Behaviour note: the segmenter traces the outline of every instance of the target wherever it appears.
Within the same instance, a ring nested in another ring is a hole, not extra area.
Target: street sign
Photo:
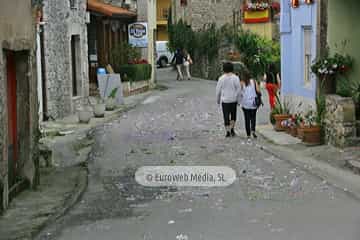
[[[145,22],[139,22],[135,23],[129,24],[128,29],[129,40],[129,44],[135,47],[145,48],[148,47],[148,24]]]

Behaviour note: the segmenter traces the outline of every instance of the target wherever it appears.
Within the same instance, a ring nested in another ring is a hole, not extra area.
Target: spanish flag
[[[244,22],[247,23],[262,23],[269,22],[270,20],[270,10],[268,9],[260,11],[245,11],[244,14]]]

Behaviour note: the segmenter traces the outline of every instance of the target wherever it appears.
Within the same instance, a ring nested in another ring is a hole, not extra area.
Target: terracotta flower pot
[[[291,135],[291,129],[292,131],[291,127],[286,127],[285,130],[286,133],[290,135]]]
[[[291,130],[290,131],[290,135],[294,136],[292,137],[297,137],[298,131],[297,127],[295,126],[290,128]]]
[[[290,118],[292,116],[288,114],[276,114],[274,115],[275,123],[274,127],[275,131],[284,131],[287,129],[281,125],[281,122]]]
[[[317,126],[314,126],[310,127],[304,127],[303,130],[303,136],[302,141],[307,144],[310,145],[320,145],[322,142],[322,136],[321,127]]]
[[[303,125],[299,125],[297,128],[297,137],[302,140],[304,135],[304,126]]]

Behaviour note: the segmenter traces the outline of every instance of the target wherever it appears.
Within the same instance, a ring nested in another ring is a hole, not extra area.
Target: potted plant
[[[90,106],[85,105],[79,109],[78,110],[78,118],[80,123],[89,123],[91,118],[93,115],[93,111]]]
[[[287,104],[287,103],[282,104],[278,96],[276,94],[277,102],[273,110],[272,111],[272,116],[274,124],[274,129],[277,131],[284,131],[286,130],[286,126],[281,124],[284,120],[288,120],[291,117],[288,105]]]
[[[100,97],[97,102],[94,106],[93,109],[94,107],[94,114],[96,118],[103,118],[105,115],[105,104],[104,102]]]
[[[322,89],[324,88],[324,84],[328,90],[328,91],[335,92],[337,88],[336,83],[337,78],[345,75],[351,70],[353,65],[353,61],[354,61],[352,57],[348,55],[342,55],[337,53],[332,56],[328,55],[317,60],[315,62],[311,67],[312,72],[321,80]],[[346,43],[345,41],[344,46],[345,48]]]
[[[309,145],[318,145],[322,143],[322,130],[324,119],[326,108],[326,103],[325,96],[323,95],[318,95],[316,98],[316,103],[317,111],[310,110],[304,117],[303,137],[302,138],[303,142]]]
[[[297,137],[298,133],[297,134],[298,127],[299,115],[297,114],[295,114],[290,117],[292,118],[289,118],[286,122],[286,132],[294,137]]]
[[[113,111],[116,107],[116,96],[118,89],[119,88],[114,88],[111,92],[106,100],[105,105],[105,110],[108,111]]]
[[[312,110],[311,110],[305,115],[304,120],[304,124],[302,141],[307,144],[310,145],[317,145],[321,144],[321,126],[317,123],[316,118],[316,113]]]

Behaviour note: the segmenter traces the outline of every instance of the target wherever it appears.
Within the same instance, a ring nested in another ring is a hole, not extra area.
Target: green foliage
[[[279,43],[267,40],[249,31],[245,31],[239,30],[235,27],[229,24],[226,24],[220,28],[217,28],[215,23],[206,25],[201,29],[195,32],[184,22],[181,20],[177,23],[173,24],[169,24],[169,50],[174,51],[177,49],[185,49],[189,51],[192,56],[201,59],[205,59],[205,62],[211,63],[218,56],[221,42],[226,42],[229,44],[234,44],[240,52],[242,61],[249,70],[253,78],[257,78],[265,73],[268,68],[269,64],[274,63],[277,68],[278,72],[280,72],[280,47]]]
[[[337,94],[343,97],[352,97],[353,99],[356,103],[360,103],[360,80],[355,80],[343,79],[342,81],[338,81],[337,84]]]
[[[235,38],[234,43],[241,55],[242,62],[246,65],[250,72],[252,77],[257,78],[262,75],[267,71],[269,64],[274,63],[280,71],[280,46],[278,43],[265,39],[261,37],[256,34],[249,31],[239,31]]]
[[[195,40],[195,34],[191,28],[191,27],[187,25],[184,21],[180,20],[179,22],[174,24],[170,24],[168,27],[169,39],[169,47],[170,51],[175,52],[176,49],[186,49],[191,53],[193,53],[195,46],[194,44]]]
[[[196,55],[200,57],[206,57],[210,61],[214,60],[217,55],[219,50],[222,37],[221,30],[217,29],[215,23],[206,25],[200,30],[195,32],[186,23],[181,20],[177,23],[168,26],[169,32],[169,49],[173,52],[177,49],[186,49],[192,55]]]
[[[316,114],[316,120],[315,118],[316,123],[320,126],[322,126],[324,121],[326,110],[326,100],[325,95],[321,94],[316,97],[316,105],[317,109]]]
[[[233,25],[226,23],[228,24],[223,25],[220,29],[221,35],[223,36],[223,40],[224,40],[231,44],[235,42],[234,41],[236,36],[236,30]]]
[[[196,43],[196,47],[195,51],[198,55],[202,56],[206,56],[208,59],[210,61],[214,60],[217,55],[218,57],[218,52],[220,47],[221,37],[221,32],[218,28],[217,30],[215,23],[206,26],[201,30],[195,33]]]
[[[274,95],[276,96],[276,103],[274,109],[274,110],[276,113],[277,114],[290,114],[290,110],[289,103],[287,102],[282,103],[278,94]]]
[[[123,42],[114,48],[112,50],[110,58],[110,62],[115,72],[119,72],[120,68],[121,65],[128,64],[131,60],[138,59],[142,56],[138,48],[136,48],[125,42]]]
[[[114,88],[111,92],[108,97],[111,98],[115,98],[116,96],[116,94],[118,90],[118,88]]]
[[[290,110],[289,103],[287,102],[282,103],[278,94],[276,94],[276,103],[270,114],[270,122],[273,124],[275,124],[275,120],[274,115],[280,114],[281,115],[286,114],[290,114]]]
[[[353,64],[353,58],[348,55],[342,55],[338,53],[337,53],[332,56],[327,56],[319,59],[315,61],[315,62],[311,67],[312,72],[319,77],[324,78],[322,77],[331,76],[338,77],[339,75],[343,75],[345,74],[352,68]]]
[[[132,82],[133,81],[139,81],[146,80],[150,79],[152,69],[150,64],[125,64],[127,65],[123,65],[119,66],[119,71],[121,78],[123,82],[128,81]]]

